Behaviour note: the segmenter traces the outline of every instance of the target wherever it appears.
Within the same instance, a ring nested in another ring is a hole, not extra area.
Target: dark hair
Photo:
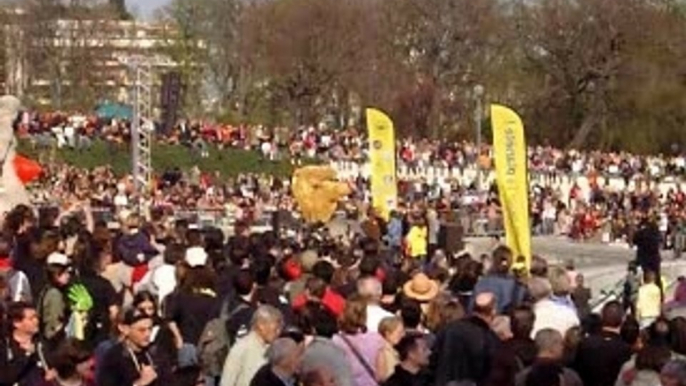
[[[27,302],[11,302],[7,308],[6,316],[8,331],[11,333],[14,329],[14,324],[22,321],[26,316],[26,310],[35,310],[35,307],[31,304]]]
[[[637,353],[635,365],[636,370],[650,370],[659,373],[664,366],[671,358],[671,352],[669,348],[665,346],[661,346],[647,345]]]
[[[164,260],[165,264],[175,265],[179,262],[183,261],[184,259],[185,248],[181,244],[176,242],[173,242],[166,246],[164,253]]]
[[[594,313],[587,316],[582,322],[582,327],[584,334],[590,335],[594,335],[599,334],[602,330],[602,319],[600,315]]]
[[[669,322],[666,318],[662,317],[658,317],[647,329],[648,335],[648,341],[650,345],[659,346],[668,346],[670,342],[670,326]]]
[[[535,319],[535,315],[533,311],[530,307],[524,306],[519,306],[512,311],[511,324],[511,330],[514,337],[519,338],[529,338],[533,330]]]
[[[209,267],[201,266],[203,267],[192,267],[187,270],[179,287],[181,291],[190,292],[201,289],[215,289],[217,280],[214,270]]]
[[[399,356],[400,361],[406,360],[411,352],[416,349],[418,345],[418,341],[425,338],[423,334],[416,332],[409,332],[394,346]]]
[[[641,331],[639,322],[632,316],[630,314],[625,320],[620,330],[620,335],[623,341],[628,344],[632,346],[637,342],[640,336]]]
[[[506,246],[501,245],[494,250],[492,254],[492,263],[491,272],[498,274],[505,274],[509,272],[512,261],[512,253],[511,249]]]
[[[238,267],[242,266],[244,260],[248,258],[250,245],[250,242],[248,238],[243,236],[235,236],[227,241],[227,253],[230,260],[233,265]]]
[[[13,247],[12,238],[7,235],[0,233],[0,258],[9,258],[12,253]]]
[[[416,329],[420,325],[422,316],[422,312],[420,304],[416,300],[408,299],[404,299],[401,303],[400,311],[400,315],[402,319],[405,326],[410,329]]]
[[[267,285],[269,281],[271,270],[273,265],[269,259],[265,257],[260,257],[253,260],[250,265],[250,270],[256,283],[261,286]]]
[[[23,204],[21,204],[14,207],[6,216],[4,222],[4,231],[6,231],[11,235],[16,235],[19,230],[23,224],[27,221],[33,221],[35,217],[30,207]]]
[[[90,359],[91,354],[86,348],[84,344],[76,339],[70,338],[59,343],[56,349],[50,354],[50,362],[51,366],[57,373],[60,378],[66,379],[74,376],[77,372],[77,365],[87,361]]]
[[[312,274],[317,277],[323,280],[327,285],[331,284],[335,270],[334,266],[329,262],[325,260],[319,260],[312,268]]]
[[[249,294],[253,289],[254,285],[254,281],[252,276],[249,271],[244,269],[240,270],[234,279],[233,282],[234,287],[238,295],[245,296]]]
[[[548,265],[547,260],[539,256],[535,255],[531,259],[530,271],[531,275],[537,277],[547,278],[548,274]]]
[[[186,243],[188,248],[193,247],[204,247],[204,243],[202,234],[199,230],[195,229],[191,229],[186,232]]]
[[[680,316],[675,318],[670,321],[670,328],[671,332],[670,337],[670,346],[672,350],[676,353],[682,355],[686,355],[686,318]]]
[[[375,256],[366,256],[362,258],[359,266],[360,278],[375,276],[377,270],[380,266],[380,260]]]
[[[382,295],[397,295],[400,285],[400,275],[395,270],[390,270],[386,275],[382,284]]]
[[[320,306],[312,316],[312,326],[316,335],[327,338],[332,338],[338,331],[338,325],[335,317],[329,310],[322,306]]]
[[[310,277],[306,283],[306,288],[309,294],[319,299],[323,299],[326,292],[327,284],[321,278],[315,277]]]
[[[143,290],[135,294],[132,304],[134,308],[136,308],[141,304],[145,302],[152,302],[155,306],[157,303],[157,299],[155,295],[148,291]]]
[[[618,328],[622,325],[624,318],[625,313],[623,308],[621,304],[617,301],[610,301],[603,306],[601,313],[602,325],[605,327],[614,328]]]

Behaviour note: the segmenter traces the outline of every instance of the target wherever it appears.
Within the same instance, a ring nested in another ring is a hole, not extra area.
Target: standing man
[[[151,340],[153,321],[150,316],[135,309],[130,309],[125,312],[119,327],[123,340],[108,350],[102,361],[97,381],[98,386],[118,386],[122,385],[145,386],[158,386],[158,373],[160,369],[156,369],[151,356],[148,351]]]
[[[444,385],[451,382],[470,381],[480,385],[486,380],[491,372],[494,355],[500,347],[499,339],[490,326],[496,314],[496,296],[488,291],[477,295],[474,304],[472,316],[454,323],[449,324],[437,334],[431,355],[430,367],[435,377],[435,384]]]
[[[658,286],[662,288],[661,277],[661,258],[660,254],[661,238],[661,234],[655,221],[651,219],[643,218],[633,239],[633,243],[636,247],[636,259],[638,264],[644,272],[650,271],[655,273],[658,281]]]
[[[429,361],[430,351],[424,334],[414,332],[408,334],[402,338],[396,346],[400,361],[396,367],[393,374],[383,385],[386,386],[426,386],[430,385],[430,380],[424,370],[428,367]]]

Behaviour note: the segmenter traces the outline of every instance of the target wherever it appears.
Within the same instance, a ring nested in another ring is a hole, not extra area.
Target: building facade
[[[41,19],[20,8],[13,7],[4,10],[2,49],[0,53],[0,86],[3,92],[16,95],[30,105],[52,109],[92,109],[94,104],[104,101],[130,102],[132,98],[129,92],[135,81],[135,71],[131,71],[132,63],[143,61],[149,63],[155,84],[158,88],[162,74],[174,70],[177,66],[164,52],[174,38],[173,28],[169,25],[114,18],[86,16],[65,18],[53,17]]]

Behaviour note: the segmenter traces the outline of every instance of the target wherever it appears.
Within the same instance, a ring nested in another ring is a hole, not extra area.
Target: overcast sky
[[[126,0],[127,7],[135,11],[145,17],[149,17],[155,9],[170,2],[172,0]]]

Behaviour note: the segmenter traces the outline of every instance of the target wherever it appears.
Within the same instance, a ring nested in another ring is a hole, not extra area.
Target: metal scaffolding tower
[[[126,65],[129,71],[129,85],[133,108],[133,119],[131,123],[131,150],[132,174],[137,192],[144,193],[149,189],[152,181],[152,145],[155,129],[153,111],[154,101],[153,96],[155,67],[168,66],[172,64],[168,59],[157,57],[148,57],[136,56],[119,59],[122,63]]]

